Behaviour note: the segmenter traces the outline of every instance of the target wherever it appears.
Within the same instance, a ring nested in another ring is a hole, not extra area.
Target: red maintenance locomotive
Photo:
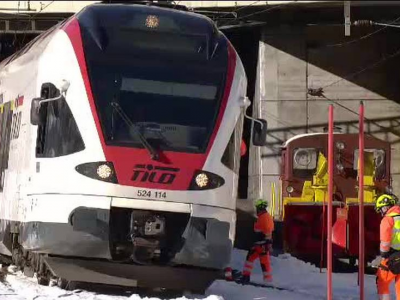
[[[284,145],[282,153],[282,203],[283,235],[285,251],[300,258],[310,261],[319,261],[323,253],[326,253],[326,244],[327,230],[326,226],[328,190],[327,146],[328,134],[322,133],[299,135],[288,140]],[[335,133],[334,164],[333,231],[333,255],[337,258],[347,258],[354,262],[358,255],[358,241],[359,237],[358,214],[358,139],[356,134],[343,134]],[[364,176],[365,214],[365,243],[365,259],[372,260],[379,252],[379,230],[380,216],[374,212],[374,199],[375,195],[385,191],[390,185],[390,144],[386,142],[370,136],[365,136],[365,172]]]

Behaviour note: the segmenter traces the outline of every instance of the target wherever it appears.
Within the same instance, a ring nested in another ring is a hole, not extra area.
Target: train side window
[[[10,147],[11,133],[12,113],[11,106],[11,102],[6,102],[8,103],[3,104],[3,107],[0,120],[0,146],[1,144],[0,151],[0,191],[3,191],[4,185],[5,175],[5,171],[8,167],[9,151]]]
[[[67,155],[81,151],[85,148],[79,129],[68,104],[64,99],[56,101],[52,101],[44,104],[43,106],[44,122],[38,126],[38,130],[36,148],[36,156],[49,158]],[[56,92],[52,88],[52,84],[48,85],[44,84],[42,88],[41,98],[52,98],[58,96]]]
[[[232,133],[227,146],[223,154],[221,161],[225,166],[232,170],[234,170],[234,134],[235,136],[234,132]]]
[[[234,131],[233,131],[227,146],[221,159],[221,162],[227,167],[232,170],[237,174],[239,173],[240,163],[240,149],[242,138],[243,119],[239,117],[239,120],[236,125]]]

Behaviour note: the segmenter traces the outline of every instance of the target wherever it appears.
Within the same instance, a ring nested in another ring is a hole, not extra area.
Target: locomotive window
[[[374,157],[375,173],[375,178],[378,179],[382,179],[385,175],[385,169],[386,171],[385,164],[385,150],[381,149],[365,149],[365,152],[373,153]],[[353,170],[357,170],[358,169],[359,151],[357,148],[354,152]]]
[[[311,177],[314,173],[316,169],[317,165],[317,158],[318,154],[317,149],[313,148],[296,148],[293,152],[293,163],[292,161],[293,169],[293,175],[299,177],[306,178]]]
[[[59,100],[50,102],[44,104],[43,108],[45,116],[45,121],[43,125],[38,126],[38,130],[36,152],[36,157],[57,157],[67,155],[81,151],[85,148],[82,138],[70,108],[65,100]],[[51,93],[51,91],[42,90],[42,98],[45,94],[44,98],[55,97]]]

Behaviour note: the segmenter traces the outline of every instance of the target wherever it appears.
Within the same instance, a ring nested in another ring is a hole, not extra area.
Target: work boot
[[[250,276],[248,275],[243,275],[239,278],[238,283],[242,284],[246,284],[250,282]]]
[[[264,278],[264,282],[267,284],[269,284],[273,282],[273,280],[272,276],[267,276]]]
[[[233,281],[233,279],[232,268],[228,267],[226,268],[225,269],[225,280],[229,281]]]

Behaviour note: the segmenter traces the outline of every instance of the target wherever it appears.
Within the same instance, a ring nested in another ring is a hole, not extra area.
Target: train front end
[[[285,142],[282,159],[282,179],[284,214],[283,220],[284,232],[284,245],[287,252],[309,261],[319,263],[326,250],[327,228],[326,229],[327,215],[328,184],[327,157],[327,134],[308,134],[295,137]],[[333,227],[332,231],[333,253],[336,258],[346,258],[354,262],[358,255],[359,224],[358,217],[359,204],[358,195],[358,134],[335,134],[334,164]],[[374,211],[375,195],[384,192],[390,183],[390,143],[366,135],[365,140],[365,172],[364,176],[365,218],[365,244],[369,246],[365,250],[366,259],[371,260],[379,254],[379,227],[381,216]]]
[[[54,274],[69,280],[193,290],[203,291],[229,262],[234,238],[236,216],[235,211],[243,116],[243,109],[246,105],[246,78],[242,64],[231,44],[209,19],[192,13],[144,5],[97,4],[89,6],[65,23],[49,44],[51,50],[44,53],[40,82],[51,82],[41,86],[41,98],[45,99],[61,93],[55,86],[56,81],[68,82],[68,90],[62,100],[44,102],[40,109],[40,120],[38,124],[37,171],[30,184],[31,201],[36,203],[30,222],[25,224],[21,242],[25,249],[48,254],[46,262]],[[60,133],[61,128],[68,128],[68,135]],[[70,265],[77,266],[74,272],[67,271]]]

